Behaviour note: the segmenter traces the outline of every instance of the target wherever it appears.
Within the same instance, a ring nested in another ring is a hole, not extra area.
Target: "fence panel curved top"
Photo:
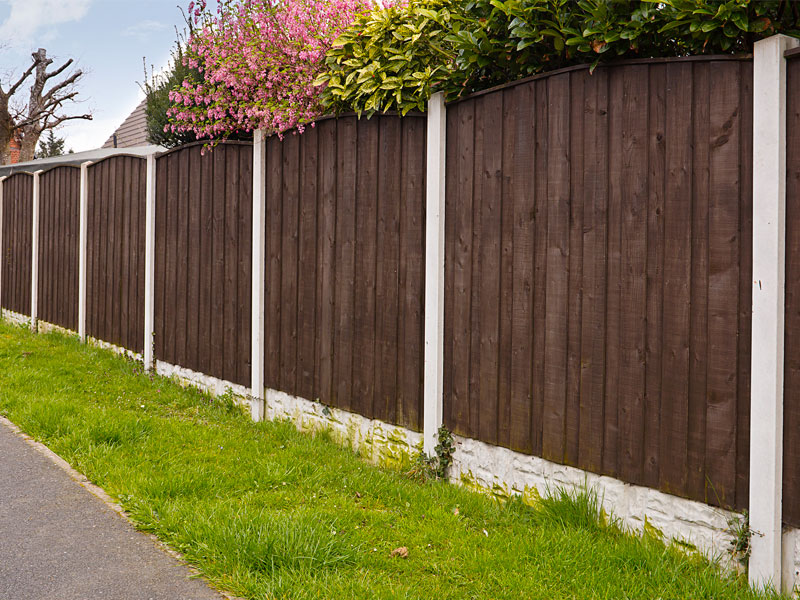
[[[40,174],[38,272],[38,319],[77,331],[78,309],[78,277],[80,168],[65,165]]]
[[[752,184],[752,61],[709,58],[641,61],[595,69],[571,68],[450,104],[447,117],[447,176],[445,352],[445,423],[457,433],[712,504],[744,509],[748,501]]]
[[[160,360],[242,385],[250,385],[251,341],[252,143],[220,143],[204,155],[202,144],[190,144],[156,158],[155,355]]]
[[[87,334],[93,337],[139,353],[144,350],[144,280],[146,159],[123,155],[110,157],[89,166],[87,177]]]
[[[265,383],[266,387],[419,430],[422,426],[422,414],[425,191],[425,118],[376,115],[369,120],[349,116],[321,120],[302,134],[267,139],[266,189]]]
[[[2,183],[2,263],[0,289],[2,308],[29,316],[31,311],[31,283],[33,196],[33,176],[27,173],[18,173],[6,178]]]

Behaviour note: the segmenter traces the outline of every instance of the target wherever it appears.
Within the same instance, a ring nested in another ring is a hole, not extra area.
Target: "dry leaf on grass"
[[[403,558],[407,558],[409,553],[407,547],[398,547],[390,553],[390,557],[394,558],[397,557]]]

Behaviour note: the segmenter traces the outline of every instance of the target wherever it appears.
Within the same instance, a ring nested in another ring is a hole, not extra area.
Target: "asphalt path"
[[[219,600],[223,598],[202,580],[194,577],[188,568],[158,546],[152,538],[135,530],[128,521],[85,488],[68,473],[6,426],[0,422],[0,600]]]

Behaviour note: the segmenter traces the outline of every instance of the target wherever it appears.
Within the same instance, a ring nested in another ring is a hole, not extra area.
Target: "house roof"
[[[102,148],[126,148],[143,146],[148,144],[146,114],[145,109],[147,100],[143,100],[137,107],[123,122],[102,146]]]

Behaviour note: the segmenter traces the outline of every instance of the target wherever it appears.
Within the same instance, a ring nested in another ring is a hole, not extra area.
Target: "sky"
[[[175,26],[182,30],[184,23],[179,7],[187,8],[188,0],[0,0],[0,79],[5,85],[14,73],[21,74],[31,61],[30,53],[38,48],[45,48],[49,56],[57,59],[52,68],[71,58],[85,74],[78,87],[80,103],[71,109],[75,114],[93,113],[93,121],[74,121],[66,123],[57,130],[57,136],[65,138],[67,148],[77,152],[100,147],[144,97],[138,85],[144,81],[143,58],[158,71],[166,66],[176,39]]]

